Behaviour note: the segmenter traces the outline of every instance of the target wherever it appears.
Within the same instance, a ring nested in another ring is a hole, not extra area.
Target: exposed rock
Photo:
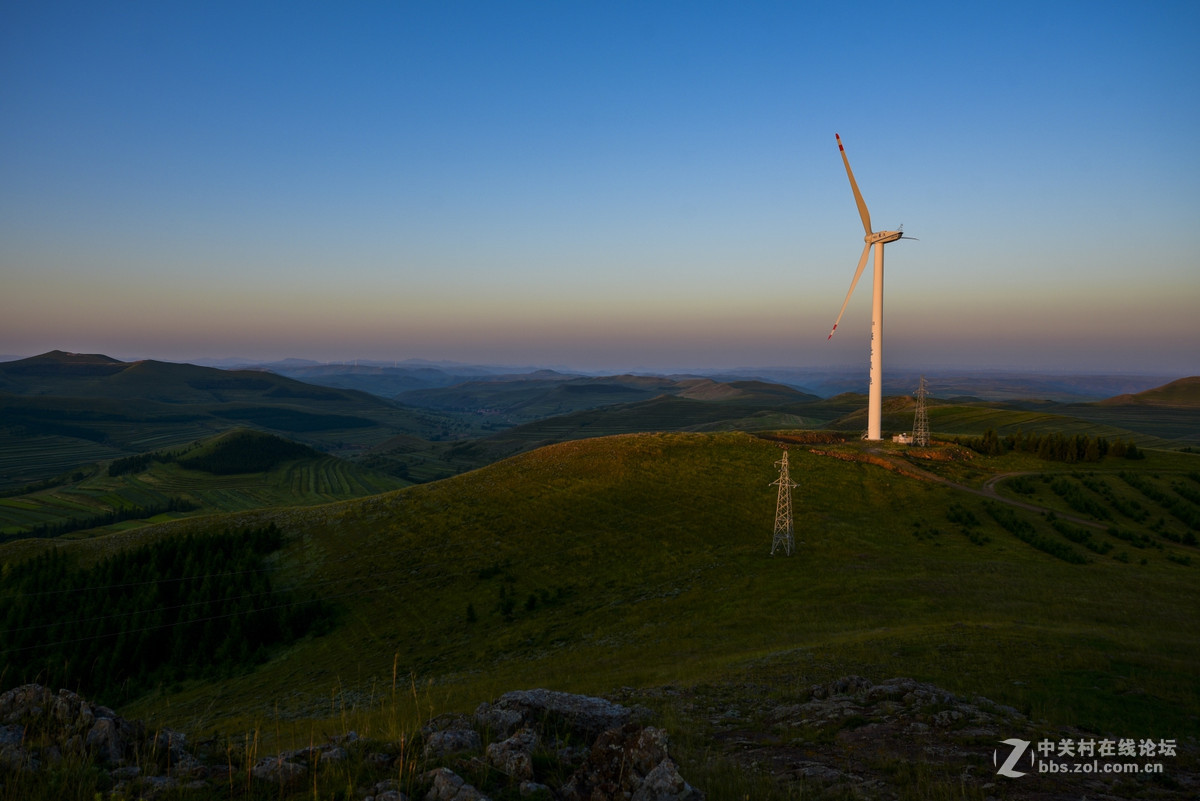
[[[460,730],[471,729],[474,723],[471,716],[460,714],[442,714],[433,718],[421,727],[421,735],[427,738],[435,732],[456,729]]]
[[[4,725],[0,727],[0,747],[12,745],[18,746],[24,741],[24,727],[19,725]]]
[[[610,729],[618,728],[635,719],[640,713],[605,699],[541,689],[505,693],[492,704],[482,703],[475,713],[475,723],[507,736],[520,726],[531,727],[546,732],[561,725],[575,735],[589,740]]]
[[[529,728],[522,728],[512,736],[501,742],[489,744],[486,750],[486,756],[488,763],[497,768],[513,779],[523,781],[531,780],[533,776],[532,752],[538,747],[539,741],[537,733]]]
[[[598,798],[638,798],[645,801],[666,801],[670,799],[703,799],[703,794],[683,782],[668,755],[666,733],[659,729],[630,723],[619,728],[606,731],[597,738],[584,765],[577,770],[562,789],[561,794],[566,801],[591,801]],[[654,786],[646,787],[646,781],[654,773]]]
[[[457,728],[431,732],[426,741],[423,751],[425,758],[438,758],[446,755],[464,752],[472,752],[480,750],[482,746],[482,741],[478,732],[472,729],[464,728]]]
[[[522,797],[527,797],[539,794],[547,798],[551,798],[551,791],[549,787],[543,784],[531,781],[522,781],[519,786],[519,792]]]
[[[362,801],[407,801],[407,796],[399,790],[395,779],[389,779],[378,783],[372,789],[373,794],[365,797]]]
[[[424,782],[432,782],[432,787],[425,797],[425,801],[488,801],[487,797],[448,768],[440,768],[421,775],[420,780]]]
[[[163,728],[155,735],[154,742],[157,749],[161,752],[168,754],[170,757],[177,758],[184,753],[187,746],[187,739],[185,734],[167,728]]]
[[[512,692],[481,706],[474,717],[447,715],[435,719],[422,728],[426,760],[450,759],[472,771],[498,770],[507,777],[504,794],[531,798],[635,798],[639,801],[668,801],[703,798],[685,782],[668,754],[665,732],[634,722],[645,713],[601,698],[543,690]],[[68,691],[53,692],[38,685],[24,685],[0,696],[0,771],[38,771],[70,754],[90,758],[106,773],[114,791],[121,796],[155,799],[228,785],[238,771],[214,739],[193,750],[185,734],[168,728],[148,734],[140,722],[126,720],[107,707],[95,705]],[[406,744],[360,743],[357,734],[351,732],[323,743],[264,757],[247,770],[253,781],[280,785],[280,792],[300,792],[306,780],[320,773],[324,765],[348,761],[356,748],[365,768],[378,778],[393,773]],[[449,768],[441,767],[418,776],[428,801],[486,801],[486,795]],[[535,770],[534,753],[539,751],[556,760],[556,772],[575,770],[568,786],[558,793]],[[394,778],[377,783],[359,797],[376,801],[408,801]],[[507,735],[484,749],[480,728]],[[373,744],[387,752],[369,750]]]
[[[281,755],[269,757],[259,761],[251,770],[251,774],[257,779],[287,785],[296,783],[304,779],[308,772],[306,766],[292,762]]]
[[[674,761],[668,757],[664,759],[646,775],[641,785],[632,795],[631,801],[689,801],[703,798],[704,794],[690,786],[679,773]]]
[[[115,765],[120,764],[123,758],[126,745],[115,720],[110,718],[102,718],[96,721],[84,740],[89,752],[103,762]]]
[[[397,790],[388,790],[373,796],[369,796],[363,801],[407,801],[407,796],[403,793]]]
[[[486,702],[477,707],[474,718],[476,725],[495,733],[499,736],[506,737],[525,723],[525,716],[523,712],[515,709],[498,708]]]
[[[4,740],[0,744],[0,763],[35,769],[42,759],[51,763],[60,761],[64,754],[83,755],[85,751],[103,764],[118,766],[124,763],[134,745],[144,738],[144,729],[140,723],[126,721],[107,708],[93,705],[73,692],[61,690],[56,693],[41,685],[29,684],[11,689],[0,695],[0,720],[4,725]]]
[[[860,676],[848,676],[786,696],[777,684],[624,690],[622,705],[604,699],[538,690],[510,693],[480,708],[474,717],[447,714],[422,729],[426,758],[450,766],[413,776],[414,742],[362,741],[352,732],[320,744],[263,758],[248,771],[254,781],[280,785],[246,789],[246,795],[306,796],[331,773],[326,765],[354,759],[355,801],[408,801],[395,777],[414,782],[427,801],[481,801],[487,797],[468,780],[479,775],[499,797],[570,801],[698,801],[704,794],[684,781],[663,730],[643,724],[635,705],[640,699],[668,699],[680,715],[712,726],[711,743],[751,773],[765,773],[814,797],[897,798],[912,790],[912,775],[896,766],[921,764],[932,794],[1013,797],[1015,792],[1044,801],[1129,797],[1176,801],[1200,797],[1200,751],[1184,739],[1166,761],[1167,777],[1157,781],[1098,775],[1026,775],[1018,781],[995,777],[998,745],[1004,738],[1089,740],[1098,734],[1034,723],[1014,709],[979,696],[963,697],[907,677],[874,683]],[[17,773],[27,783],[70,757],[90,758],[116,797],[163,799],[220,794],[247,775],[247,766],[232,764],[225,744],[213,739],[192,745],[182,733],[166,729],[146,735],[145,727],[70,693],[28,684],[0,694],[0,787]],[[481,728],[503,733],[484,751]],[[621,724],[593,734],[597,726],[615,721]],[[554,760],[553,769],[544,769],[541,759]],[[571,773],[561,789],[556,778]]]

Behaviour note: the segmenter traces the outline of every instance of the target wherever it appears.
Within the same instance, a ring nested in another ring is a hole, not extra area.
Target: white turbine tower
[[[835,134],[849,180],[865,231],[865,245],[850,287],[827,340],[831,338],[836,329],[865,266],[870,250],[874,245],[874,268],[869,391],[868,404],[868,424],[865,440],[881,440],[882,377],[883,286],[884,244],[903,238],[903,231],[886,231],[874,232],[871,227],[870,216],[851,169],[839,135]]]

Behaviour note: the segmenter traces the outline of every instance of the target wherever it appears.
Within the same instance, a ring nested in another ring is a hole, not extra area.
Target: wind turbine
[[[877,441],[881,439],[883,289],[884,244],[903,238],[903,231],[873,231],[868,210],[855,179],[839,135],[835,135],[865,231],[865,245],[848,292],[827,340],[832,338],[866,264],[870,250],[874,245],[874,268],[868,410],[868,424],[865,439]]]

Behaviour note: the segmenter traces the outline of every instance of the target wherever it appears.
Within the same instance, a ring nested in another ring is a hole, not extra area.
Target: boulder
[[[632,795],[631,801],[690,801],[702,799],[704,794],[690,786],[680,774],[674,761],[668,757],[664,759],[646,775],[641,785]]]
[[[485,703],[475,710],[475,723],[507,737],[520,726],[535,728],[545,733],[561,727],[577,737],[590,740],[611,729],[618,728],[634,720],[639,714],[628,708],[601,698],[541,689],[507,692],[491,704]]]
[[[489,801],[487,797],[448,768],[441,768],[428,772],[419,777],[422,781],[433,783],[425,797],[425,801]]]
[[[116,765],[122,762],[126,747],[126,743],[121,735],[120,728],[115,720],[111,718],[101,718],[96,721],[86,736],[85,743],[87,750],[101,762]]]
[[[472,729],[447,729],[439,731],[433,731],[427,738],[423,751],[425,758],[436,758],[451,754],[477,751],[481,749],[482,743],[479,733]]]
[[[602,733],[593,744],[587,760],[571,777],[561,791],[561,797],[566,801],[592,801],[599,798],[636,798],[640,801],[672,801],[676,800],[701,801],[704,794],[684,782],[667,751],[667,735],[660,729],[629,724]]]
[[[488,744],[486,751],[487,762],[500,770],[512,779],[520,781],[533,780],[533,771],[532,752],[538,747],[539,741],[537,733],[529,728],[522,728],[512,736],[501,742]]]

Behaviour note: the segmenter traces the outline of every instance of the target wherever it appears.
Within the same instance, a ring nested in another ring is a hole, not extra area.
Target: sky
[[[870,264],[832,341],[826,340],[863,248],[863,230],[833,135],[839,132],[876,229],[903,227],[908,239],[887,246],[883,366],[1200,375],[1200,263],[1193,242],[1200,217],[1200,4],[1193,2],[500,2],[196,2],[0,2],[0,355],[17,358],[56,349],[133,359],[422,359],[618,371],[867,365],[870,334]]]

